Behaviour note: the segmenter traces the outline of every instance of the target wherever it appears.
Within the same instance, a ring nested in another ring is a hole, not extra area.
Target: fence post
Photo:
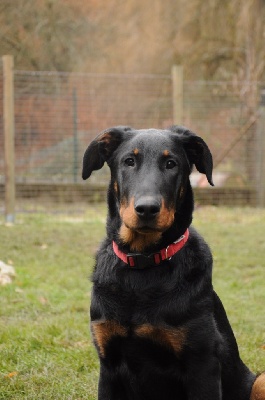
[[[7,55],[2,57],[3,65],[3,105],[4,127],[4,140],[5,162],[5,218],[7,223],[14,223],[15,217],[15,178],[14,133],[14,61],[13,56]]]
[[[171,75],[172,79],[173,105],[173,123],[179,125],[183,124],[183,66],[175,65],[172,66]]]
[[[257,159],[256,157],[257,163],[256,187],[257,189],[257,207],[265,207],[265,178],[264,180],[265,174],[265,88],[261,92],[261,98],[259,110],[259,117],[257,125]]]
[[[77,93],[76,88],[74,88],[72,93],[73,111],[73,179],[74,183],[76,183],[78,179],[78,128],[77,109]]]

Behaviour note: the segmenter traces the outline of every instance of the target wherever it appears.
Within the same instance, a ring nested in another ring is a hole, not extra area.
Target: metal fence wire
[[[84,186],[81,177],[82,158],[87,145],[101,130],[118,125],[129,125],[136,128],[164,128],[174,123],[171,75],[127,75],[105,74],[79,74],[69,73],[14,71],[15,111],[15,161],[17,197],[43,199],[43,195],[62,200],[73,201],[78,193],[99,201],[104,194],[108,177],[107,167],[93,174],[85,193],[81,194]],[[253,107],[245,100],[254,84],[257,98],[259,94],[259,83],[253,83],[195,82],[183,82],[183,124],[204,138],[212,151],[215,167],[214,173],[215,189],[206,190],[207,184],[203,176],[195,171],[192,175],[192,183],[196,190],[197,202],[216,204],[222,201],[231,204],[255,204],[258,181],[256,149],[258,145],[257,138],[259,116],[258,97]],[[3,123],[1,117],[0,126],[0,184],[5,188]],[[1,114],[3,109],[2,98],[2,81],[0,81],[0,90]],[[1,195],[2,202],[4,188]]]

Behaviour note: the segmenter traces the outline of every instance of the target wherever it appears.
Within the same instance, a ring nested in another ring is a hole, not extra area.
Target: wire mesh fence
[[[74,74],[70,73],[14,71],[15,135],[15,162],[17,198],[26,198],[45,201],[52,199],[59,201],[73,201],[80,199],[99,201],[105,196],[108,173],[107,168],[96,172],[88,184],[81,181],[81,169],[83,153],[90,141],[102,130],[115,125],[128,125],[138,128],[165,128],[173,123],[172,90],[172,79],[170,75]],[[205,139],[213,154],[215,167],[214,174],[215,188],[207,190],[205,178],[194,171],[191,182],[195,188],[197,202],[215,204],[222,202],[228,204],[255,204],[256,195],[259,185],[258,172],[263,164],[257,161],[258,131],[264,128],[259,125],[259,94],[261,87],[260,83],[183,82],[183,106],[184,114],[182,124],[190,128]],[[3,122],[0,118],[0,198],[2,203],[5,183]],[[0,94],[0,110],[3,109],[2,98]],[[4,90],[0,79],[0,93]]]

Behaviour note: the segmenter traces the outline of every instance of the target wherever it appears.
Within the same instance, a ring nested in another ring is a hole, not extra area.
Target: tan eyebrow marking
[[[135,148],[133,152],[135,154],[133,155],[138,155],[139,153],[139,149]]]
[[[167,150],[165,150],[164,149],[163,154],[165,157],[169,156],[169,151]]]

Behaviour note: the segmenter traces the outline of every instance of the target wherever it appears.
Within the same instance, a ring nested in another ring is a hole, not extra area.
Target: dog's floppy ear
[[[178,134],[178,138],[181,140],[189,161],[192,164],[194,164],[199,172],[205,174],[210,185],[214,186],[212,179],[212,175],[213,165],[212,155],[207,145],[202,138],[198,136],[186,128],[181,126],[173,126],[169,128],[173,133]]]
[[[90,144],[84,153],[83,162],[82,178],[85,180],[89,178],[92,172],[95,170],[101,169],[103,167],[105,160],[106,162],[115,150],[121,143],[125,132],[132,129],[129,127],[123,127],[121,126],[108,129],[100,133]]]

